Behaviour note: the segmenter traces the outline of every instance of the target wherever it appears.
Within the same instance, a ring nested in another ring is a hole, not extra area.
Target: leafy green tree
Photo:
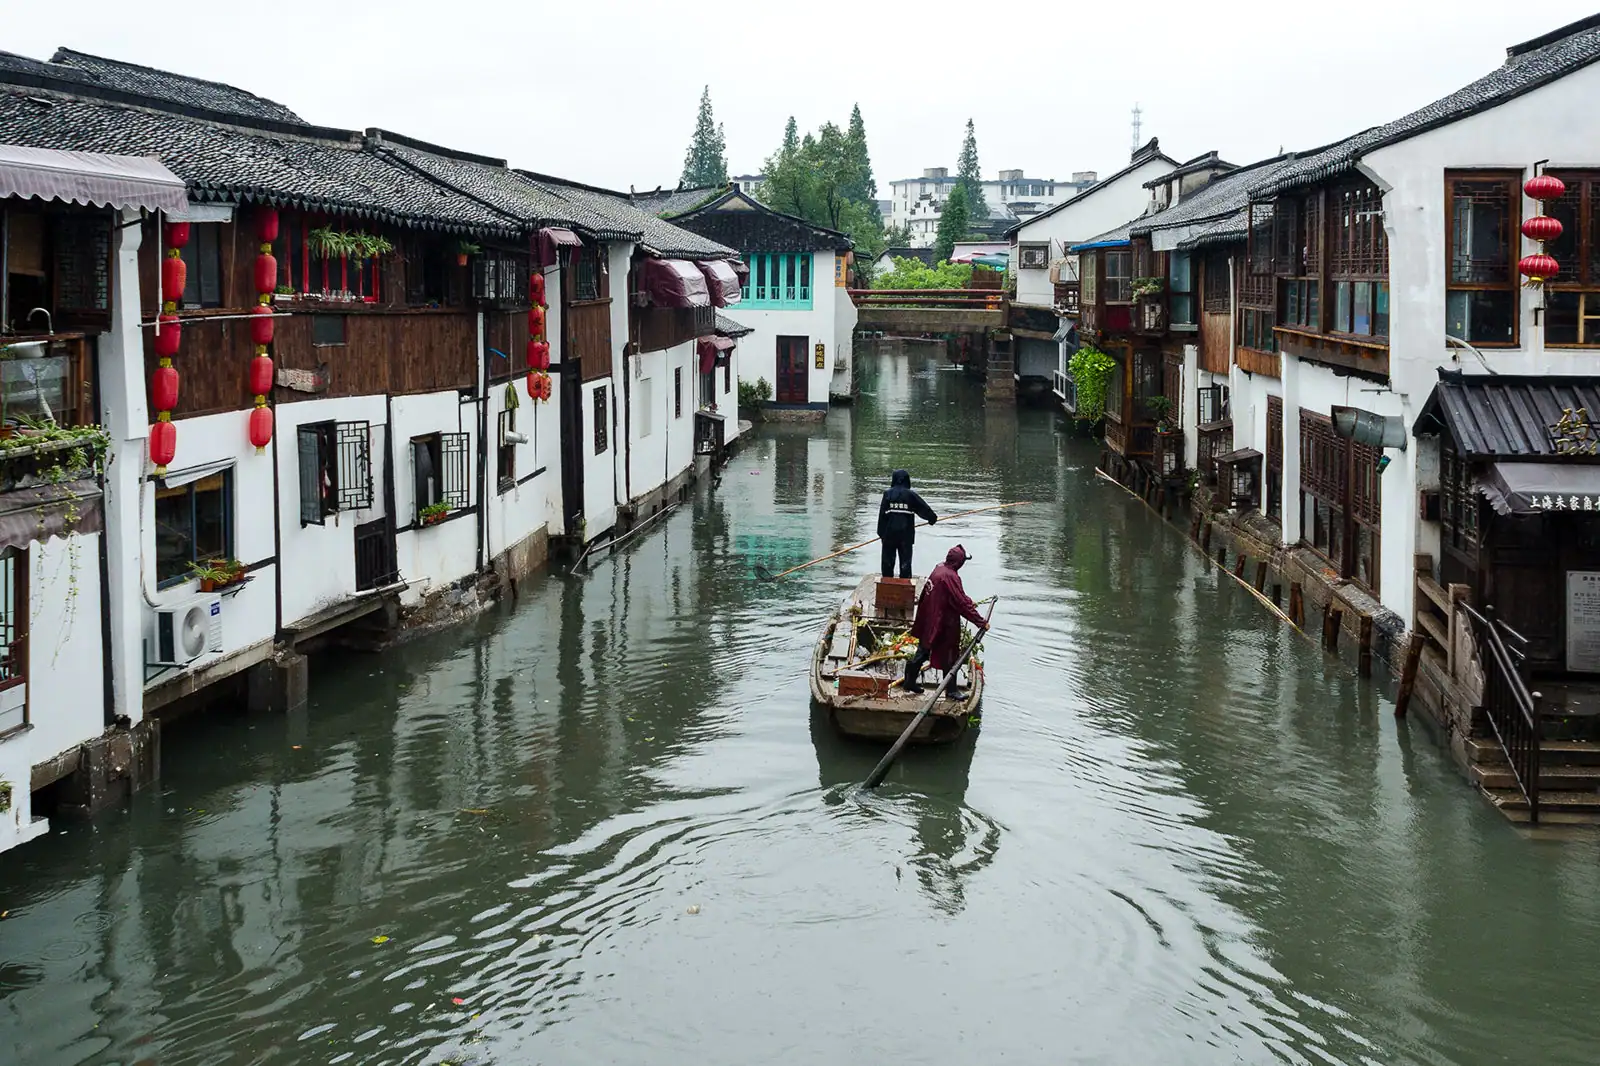
[[[849,130],[842,130],[834,123],[825,123],[813,134],[799,135],[794,119],[790,117],[779,150],[766,161],[766,182],[760,197],[774,209],[850,235],[855,246],[858,259],[875,258],[887,246],[882,219],[876,203],[876,189],[866,148],[864,127],[858,108],[854,109]]]
[[[852,173],[852,181],[846,192],[847,198],[868,207],[881,225],[882,219],[877,207],[877,188],[871,164],[862,115],[858,103],[853,107],[846,135],[846,148]]]
[[[969,117],[958,161],[957,187],[965,190],[969,220],[980,222],[987,220],[990,214],[983,190],[981,172],[973,122]]]
[[[874,276],[872,283],[873,287],[884,289],[957,289],[966,288],[971,279],[973,268],[968,264],[953,264],[946,261],[930,267],[915,258],[895,257],[893,269]]]
[[[953,252],[954,243],[967,238],[971,227],[966,189],[963,185],[957,184],[943,207],[935,239],[935,257],[939,260],[948,260]]]
[[[715,123],[709,89],[707,85],[703,90],[694,131],[686,155],[680,183],[685,187],[701,187],[727,184],[728,178],[723,127]]]

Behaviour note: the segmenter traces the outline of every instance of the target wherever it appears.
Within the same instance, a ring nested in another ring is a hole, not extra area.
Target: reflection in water
[[[1282,627],[1136,502],[1092,477],[1095,448],[1050,411],[985,408],[978,385],[920,348],[863,355],[860,402],[814,426],[769,426],[689,505],[582,579],[547,574],[482,622],[375,657],[315,663],[314,703],[298,719],[213,712],[167,731],[161,786],[91,826],[69,826],[0,860],[0,1063],[6,1066],[481,1062],[820,1063],[846,1060],[1370,1063],[1589,1062],[1600,1030],[1582,977],[1600,946],[1600,874],[1584,846],[1523,840],[1463,787],[1420,721],[1396,727],[1385,697]],[[861,552],[773,583],[755,577],[752,552],[801,562],[871,535],[887,472],[903,465],[938,511],[1034,501],[922,531],[920,570],[959,540],[976,555],[962,575],[974,596],[999,595],[982,734],[953,749],[911,751],[876,794],[854,791],[880,754],[819,730],[807,707],[806,658],[823,617],[874,561]]]

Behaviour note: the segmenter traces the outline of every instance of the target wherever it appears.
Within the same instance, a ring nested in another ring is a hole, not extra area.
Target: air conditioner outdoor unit
[[[172,606],[157,608],[155,612],[155,645],[152,665],[185,666],[207,652],[222,651],[221,618],[222,601],[220,595],[205,595]]]

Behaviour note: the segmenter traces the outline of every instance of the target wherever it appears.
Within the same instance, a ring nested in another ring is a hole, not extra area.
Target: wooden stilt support
[[[1293,582],[1290,589],[1289,616],[1295,625],[1304,628],[1304,609],[1302,589],[1299,582]]]
[[[1210,522],[1204,522],[1200,535],[1200,540],[1202,551],[1209,556],[1214,523]]]
[[[1267,575],[1268,565],[1264,559],[1257,562],[1254,585],[1258,592],[1263,591],[1265,586],[1265,580]]]
[[[1342,624],[1342,612],[1330,605],[1325,612],[1324,619],[1323,635],[1325,649],[1331,653],[1337,653],[1339,634]]]
[[[1272,586],[1271,599],[1275,606],[1282,606],[1283,587],[1281,583],[1275,582]]]
[[[1241,551],[1237,557],[1233,571],[1234,577],[1242,579],[1248,560],[1248,556]]]
[[[1373,621],[1372,616],[1363,614],[1360,618],[1359,623],[1358,670],[1361,677],[1369,679],[1372,675],[1372,655]]]
[[[1227,551],[1226,547],[1218,547],[1216,554],[1217,564],[1221,567],[1226,568],[1226,557]]]
[[[1192,520],[1190,532],[1191,539],[1199,540],[1203,518],[1203,513],[1196,509]]]
[[[1424,638],[1421,633],[1413,631],[1409,636],[1394,713],[1397,718],[1406,718],[1420,663],[1420,659],[1424,644]]]

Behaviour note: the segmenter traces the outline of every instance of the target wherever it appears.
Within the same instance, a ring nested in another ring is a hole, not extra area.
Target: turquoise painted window
[[[742,257],[749,269],[748,281],[742,290],[740,306],[774,309],[810,309],[812,305],[812,253],[747,253]]]

